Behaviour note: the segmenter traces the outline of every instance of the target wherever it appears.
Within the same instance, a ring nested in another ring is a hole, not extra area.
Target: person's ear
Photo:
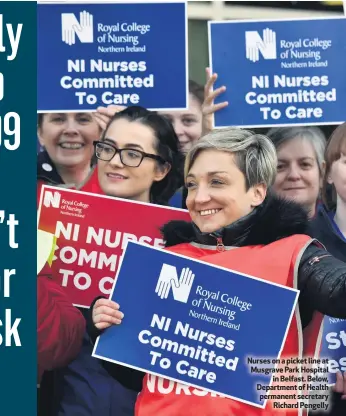
[[[44,140],[41,133],[42,133],[41,128],[39,127],[37,127],[37,135],[39,142],[42,147],[44,147]]]
[[[159,182],[165,178],[171,169],[171,165],[170,164],[166,162],[166,163],[162,165],[162,164],[155,169],[154,181],[157,182]]]
[[[326,164],[324,164],[324,169],[323,174],[325,177],[326,182],[331,185],[335,182],[333,180],[331,174],[332,167],[330,166],[327,173],[326,168]]]
[[[326,180],[328,184],[332,185],[333,184],[333,180],[331,176],[329,175],[331,174],[327,175]]]
[[[266,197],[267,193],[267,186],[264,184],[260,184],[253,186],[251,189],[251,205],[254,207],[256,207],[262,204]]]

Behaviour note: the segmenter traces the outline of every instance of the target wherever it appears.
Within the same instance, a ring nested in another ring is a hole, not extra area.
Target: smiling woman
[[[178,151],[178,139],[170,122],[160,115],[137,106],[132,106],[114,115],[105,130],[100,141],[95,141],[95,155],[98,160],[97,167],[99,185],[104,193],[111,196],[145,202],[149,202],[167,205],[169,199],[182,183],[182,157]]]
[[[268,136],[273,142],[277,151],[278,159],[277,174],[273,188],[278,195],[295,201],[308,210],[310,217],[314,217],[316,211],[316,207],[322,184],[324,161],[324,151],[326,143],[325,137],[320,129],[316,127],[284,127],[282,128],[273,128],[268,132]]]
[[[136,121],[131,122],[125,118],[113,122],[108,128],[104,137],[103,141],[96,143],[96,156],[99,160],[98,164],[99,182],[101,187],[106,194],[124,198],[129,198],[145,202],[150,200],[149,195],[151,184],[162,180],[170,170],[170,164],[155,154],[155,133],[151,128]],[[155,159],[158,162],[156,167]]]
[[[57,184],[79,184],[86,178],[90,170],[91,161],[93,154],[93,141],[99,138],[101,132],[99,126],[90,113],[47,113],[38,115],[38,136],[40,144],[44,147],[44,152],[38,155],[38,177],[45,182]]]
[[[346,318],[345,290],[346,286],[346,264],[332,257],[319,243],[308,236],[308,215],[298,203],[281,199],[268,192],[275,179],[277,160],[275,147],[268,137],[244,130],[230,128],[212,131],[195,143],[187,155],[185,163],[185,180],[188,190],[187,205],[192,222],[173,221],[163,226],[163,236],[168,251],[262,279],[268,282],[300,290],[299,304],[289,325],[286,338],[281,351],[281,358],[289,359],[293,357],[306,358],[314,355],[321,322],[321,315],[313,312],[325,313],[333,317]],[[275,401],[267,400],[264,410],[226,398],[214,397],[210,394],[198,394],[188,387],[185,394],[176,393],[179,385],[163,391],[152,384],[149,374],[142,383],[143,374],[138,372],[136,377],[125,378],[118,365],[105,361],[103,366],[114,378],[140,393],[136,403],[136,415],[195,416],[227,415],[240,416],[265,416],[277,414]],[[105,329],[113,325],[128,325],[126,318],[117,303],[103,298],[92,305],[88,322],[88,331],[94,339]],[[296,381],[287,386],[287,372],[281,380],[280,391],[286,396],[292,388],[298,389],[299,377],[295,377]],[[275,300],[268,299],[264,307],[268,308],[269,317],[275,316],[276,310],[280,303],[275,304]],[[196,378],[196,371],[192,367],[188,368],[184,365],[177,370]],[[226,303],[234,305],[237,301],[230,293]],[[294,410],[291,416],[298,416],[299,412]],[[209,383],[215,377],[209,373]],[[198,378],[206,374],[199,373]]]
[[[216,141],[220,135],[220,142],[225,148],[225,152],[220,152],[217,145],[211,147],[207,140],[202,140],[196,144],[187,156],[185,164],[186,185],[188,192],[186,204],[191,216],[192,221],[196,224],[201,231],[210,233],[236,221],[249,213],[263,202],[266,195],[266,190],[271,184],[275,176],[276,157],[274,148],[270,142],[265,136],[253,135],[247,138],[245,132],[243,138],[240,131],[235,130],[233,142],[231,132],[223,142],[224,135],[223,131],[213,133]]]

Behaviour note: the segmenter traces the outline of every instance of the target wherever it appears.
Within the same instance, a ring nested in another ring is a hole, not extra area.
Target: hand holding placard
[[[105,299],[100,299],[96,301],[92,311],[92,317],[93,323],[98,330],[103,330],[111,326],[111,325],[115,325],[120,324],[125,314],[119,311],[120,305],[115,302],[111,300]]]

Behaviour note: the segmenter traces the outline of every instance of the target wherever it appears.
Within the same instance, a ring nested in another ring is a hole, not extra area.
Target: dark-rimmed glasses
[[[144,158],[150,158],[158,161],[164,165],[166,162],[164,159],[157,155],[146,153],[142,151],[135,149],[127,148],[119,149],[113,145],[109,143],[102,141],[94,141],[95,154],[98,159],[108,162],[112,160],[114,156],[118,153],[122,164],[129,167],[138,167],[142,162]]]

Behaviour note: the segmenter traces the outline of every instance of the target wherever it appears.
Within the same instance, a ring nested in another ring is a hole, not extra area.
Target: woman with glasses
[[[111,196],[131,200],[162,205],[167,205],[170,198],[183,183],[182,165],[183,161],[179,149],[179,141],[170,122],[162,116],[139,107],[129,107],[117,113],[111,118],[103,133],[101,140],[94,142],[95,154],[98,161],[91,180],[94,186],[92,189],[93,193],[97,187],[101,193]],[[77,359],[61,372],[63,378],[61,395],[57,397],[58,402],[58,410],[53,414],[61,416],[97,416],[101,415],[114,416],[133,416],[137,392],[127,387],[140,380],[132,370],[119,366],[119,370],[124,376],[125,382],[121,384],[110,376],[103,366],[102,362],[91,356],[93,347],[89,338],[85,336],[82,349]],[[91,190],[90,181],[81,190]]]
[[[99,141],[94,141],[95,155],[98,160],[95,169],[79,190],[87,192],[101,193],[111,196],[164,205],[168,205],[169,199],[183,183],[182,167],[183,163],[183,157],[179,151],[179,142],[172,125],[168,120],[156,113],[148,111],[141,107],[133,106],[116,113],[112,116]]]
[[[152,113],[152,119],[144,120],[140,122],[136,121],[136,114],[134,120],[126,117],[121,113],[115,116],[106,130],[101,141],[94,142],[95,150],[95,155],[98,160],[98,178],[100,186],[105,194],[119,197],[120,198],[132,199],[143,202],[153,202],[153,194],[152,187],[156,188],[158,183],[163,191],[166,183],[160,183],[167,175],[171,169],[173,161],[169,154],[168,148],[163,156],[158,155],[159,144],[155,138],[155,133],[151,125],[156,121],[158,116]],[[179,179],[178,172],[176,177],[172,178],[173,170],[167,180]],[[162,198],[163,195],[157,194],[155,199]]]

